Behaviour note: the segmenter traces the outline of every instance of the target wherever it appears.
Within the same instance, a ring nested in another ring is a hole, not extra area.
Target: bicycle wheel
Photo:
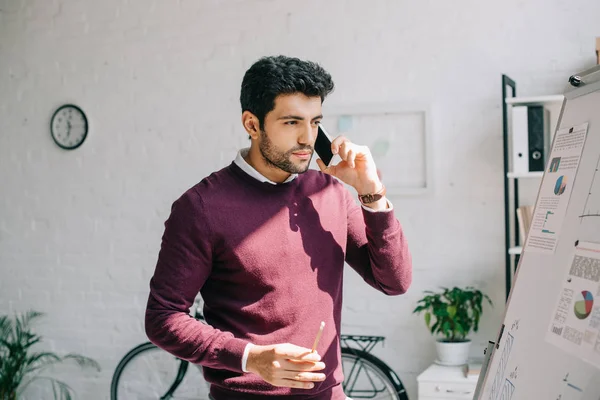
[[[343,388],[346,395],[353,399],[400,400],[408,400],[405,388],[397,375],[382,360],[367,352],[350,348],[342,347],[342,366],[344,374]]]
[[[202,374],[201,367],[179,359],[159,348],[149,341],[136,347],[126,354],[117,367],[113,376],[111,386],[111,400],[189,400],[208,399],[209,387]]]

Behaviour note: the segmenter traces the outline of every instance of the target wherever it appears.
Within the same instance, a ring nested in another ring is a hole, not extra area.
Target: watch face
[[[359,200],[360,200],[362,204],[369,204],[375,202],[379,200],[383,197],[381,194],[366,194],[368,195],[363,195],[359,196]]]
[[[74,149],[80,146],[86,138],[88,130],[88,122],[86,117],[82,110],[78,107],[73,105],[63,105],[54,114],[51,121],[51,130],[52,136],[57,145],[64,149]]]

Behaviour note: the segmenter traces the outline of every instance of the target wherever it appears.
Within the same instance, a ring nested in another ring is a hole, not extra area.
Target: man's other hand
[[[325,365],[318,354],[306,348],[287,343],[265,346],[253,345],[249,353],[246,367],[248,371],[258,375],[267,382],[275,386],[305,389],[310,389],[314,387],[314,382],[324,381],[326,374],[314,372],[325,369]]]

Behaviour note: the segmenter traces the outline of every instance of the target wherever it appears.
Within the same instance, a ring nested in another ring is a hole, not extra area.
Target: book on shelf
[[[533,211],[534,207],[530,205],[526,206],[522,206],[518,207],[516,211],[519,228],[520,245],[524,245],[525,241],[531,225],[533,217]]]
[[[464,374],[466,378],[470,378],[477,379],[480,373],[482,368],[483,360],[469,360],[467,364],[464,367]]]

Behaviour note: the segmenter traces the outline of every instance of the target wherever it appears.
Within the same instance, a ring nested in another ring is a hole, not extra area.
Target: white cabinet
[[[465,377],[465,366],[444,366],[433,364],[417,377],[418,385],[418,400],[472,400],[476,388],[478,376],[473,376]]]

